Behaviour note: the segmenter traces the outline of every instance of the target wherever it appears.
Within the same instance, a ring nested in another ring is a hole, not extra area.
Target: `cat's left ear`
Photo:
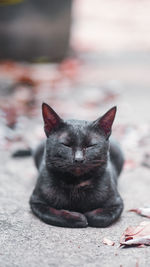
[[[111,130],[113,122],[114,121],[117,109],[117,107],[115,106],[113,107],[104,114],[100,119],[96,120],[94,124],[105,134],[106,138],[110,138],[109,137],[111,134]]]
[[[42,112],[44,123],[44,130],[47,137],[49,136],[52,131],[53,130],[55,129],[61,124],[62,120],[57,114],[48,104],[44,103],[42,105]]]

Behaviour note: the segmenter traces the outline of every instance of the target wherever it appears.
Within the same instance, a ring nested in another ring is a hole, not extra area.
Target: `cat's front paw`
[[[75,228],[83,228],[88,226],[88,222],[86,216],[82,214],[77,212],[73,212],[66,210],[60,210],[61,214],[62,222],[64,222],[64,226]]]
[[[80,228],[87,227],[88,224],[87,219],[83,214],[77,212],[73,212],[68,210],[59,210],[52,207],[50,207],[45,203],[40,202],[38,203],[33,203],[31,200],[30,202],[31,208],[34,214],[38,217],[43,221],[48,224],[56,226],[66,227],[75,228]]]
[[[122,212],[123,208],[123,204],[121,204],[119,205],[113,206],[107,209],[103,209],[99,208],[85,213],[86,219],[87,217],[88,224],[89,226],[96,227],[101,227],[103,228],[108,226],[115,222],[120,216]]]
[[[94,213],[90,212],[87,212],[85,215],[87,219],[88,223],[89,226],[93,227],[97,227],[104,228],[108,226],[113,222],[112,218],[108,215],[107,216],[102,214],[100,216],[100,214],[96,216],[92,214]]]

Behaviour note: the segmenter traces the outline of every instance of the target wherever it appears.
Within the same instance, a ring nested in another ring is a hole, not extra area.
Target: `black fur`
[[[113,108],[97,121],[93,122],[74,120],[63,121],[47,104],[43,104],[43,115],[47,140],[38,147],[34,155],[35,163],[39,171],[39,175],[36,186],[30,199],[30,203],[33,213],[46,223],[53,225],[67,227],[84,227],[88,226],[99,227],[106,227],[118,219],[123,209],[123,202],[117,190],[117,179],[122,169],[124,160],[123,155],[117,143],[109,137],[111,132],[111,128],[117,108]]]

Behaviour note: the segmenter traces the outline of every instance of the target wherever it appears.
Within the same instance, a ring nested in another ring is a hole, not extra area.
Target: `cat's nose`
[[[83,152],[79,150],[80,151],[76,151],[74,157],[74,161],[77,163],[83,163],[84,159]]]

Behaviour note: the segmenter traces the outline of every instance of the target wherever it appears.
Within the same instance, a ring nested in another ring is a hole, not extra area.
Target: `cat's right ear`
[[[48,104],[44,103],[42,105],[42,112],[44,123],[44,130],[47,137],[49,136],[52,130],[58,127],[58,126],[62,121],[62,120],[57,114]]]

